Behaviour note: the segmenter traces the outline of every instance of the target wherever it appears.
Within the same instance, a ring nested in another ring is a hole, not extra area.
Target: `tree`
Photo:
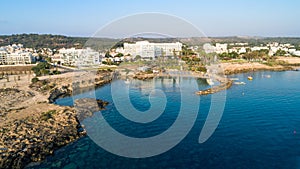
[[[140,60],[141,58],[141,56],[140,55],[136,55],[135,60]]]
[[[52,67],[51,66],[49,63],[45,62],[41,62],[37,64],[37,66],[32,67],[32,70],[36,75],[37,76],[45,75],[50,73],[50,70],[48,70]]]
[[[49,63],[53,62],[52,61],[51,57],[46,57],[45,60]]]
[[[125,56],[121,53],[117,53],[119,54],[115,55],[115,57],[120,57]]]
[[[231,52],[230,54],[229,52],[229,57],[232,58],[234,58],[235,59],[239,57],[239,54],[236,52]]]
[[[107,51],[105,55],[106,58],[113,57],[111,56],[109,51]]]
[[[286,51],[280,49],[276,51],[275,56],[284,56],[286,53]]]
[[[38,82],[40,80],[36,77],[35,77],[31,79],[31,82],[34,83]]]

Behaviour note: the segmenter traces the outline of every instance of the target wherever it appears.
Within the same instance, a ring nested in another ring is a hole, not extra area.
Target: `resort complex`
[[[0,47],[0,65],[10,65],[27,64],[31,64],[35,62],[35,58],[32,54],[32,49],[25,48],[24,49],[22,44],[17,44],[19,45],[14,44],[12,45]]]
[[[141,56],[142,59],[154,59],[158,57],[168,56],[172,56],[179,55],[182,50],[182,48],[183,44],[179,42],[173,43],[151,43],[147,41],[139,41],[135,43],[124,43],[123,54],[133,56],[131,57]]]

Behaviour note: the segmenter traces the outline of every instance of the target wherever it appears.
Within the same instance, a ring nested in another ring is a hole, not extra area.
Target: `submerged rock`
[[[87,117],[91,117],[95,111],[96,112],[97,112],[106,108],[104,107],[108,105],[108,102],[97,99],[89,98],[81,98],[83,99],[78,99],[74,101],[74,106],[77,112],[79,121],[81,121],[85,119]]]

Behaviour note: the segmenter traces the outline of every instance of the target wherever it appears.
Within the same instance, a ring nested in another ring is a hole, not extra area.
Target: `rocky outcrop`
[[[242,73],[250,72],[261,71],[280,71],[295,70],[292,67],[288,66],[282,66],[278,67],[272,67],[256,68],[247,68],[231,69],[226,69],[224,70],[224,74],[227,75]]]
[[[39,96],[46,93],[35,92],[33,93],[32,92],[15,89],[0,89],[0,99],[1,103],[0,108],[0,112],[2,116],[7,115],[7,117],[13,117],[13,119],[9,118],[5,120],[1,116],[0,120],[4,120],[0,125],[0,168],[6,169],[11,168],[24,168],[28,163],[41,161],[47,156],[52,154],[57,149],[73,141],[86,134],[84,129],[80,123],[79,118],[82,120],[91,115],[95,111],[102,110],[109,103],[104,101],[86,98],[77,100],[75,102],[80,111],[79,111],[72,107],[59,106],[45,102],[38,102]],[[57,85],[56,88],[51,90],[49,97],[49,101],[55,101],[56,98],[61,97],[72,92],[66,85],[60,88]],[[24,108],[20,109],[20,106],[25,106]]]
[[[77,116],[79,120],[80,121],[81,121],[87,117],[91,117],[95,111],[96,112],[105,109],[105,106],[109,105],[108,104],[108,102],[97,99],[89,98],[81,98],[83,99],[78,99],[74,101],[74,108],[75,108],[77,112]]]
[[[49,98],[48,96],[49,103],[54,103],[56,99],[67,96],[70,96],[72,94],[72,90],[68,88],[70,87],[67,86],[63,86],[59,88],[56,88],[50,91]]]
[[[220,91],[225,90],[231,87],[233,82],[234,81],[228,80],[225,81],[227,82],[220,82],[222,83],[218,86],[213,87],[205,90],[202,90],[195,93],[198,95],[206,95],[216,93]]]
[[[0,168],[6,169],[11,168],[22,168],[30,162],[35,162],[39,161],[43,159],[47,156],[52,154],[54,150],[71,142],[80,137],[82,133],[78,131],[79,127],[79,123],[76,117],[76,112],[71,108],[66,108],[59,111],[55,110],[51,110],[32,117],[28,117],[24,119],[15,121],[2,127],[0,133]]]
[[[151,73],[150,74],[142,73],[137,73],[132,77],[139,80],[143,80],[152,79],[155,77],[155,74]]]
[[[7,113],[11,111],[12,110],[17,110],[23,108],[19,106],[20,101],[21,102],[23,102],[34,96],[34,93],[26,91],[24,91],[12,88],[8,88],[4,89],[0,89],[0,124],[1,122],[1,121],[5,120]]]

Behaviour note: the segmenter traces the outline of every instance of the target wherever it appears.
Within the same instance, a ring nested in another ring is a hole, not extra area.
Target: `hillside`
[[[213,44],[218,43],[235,43],[240,42],[247,43],[251,46],[270,43],[270,42],[287,43],[293,44],[300,51],[300,37],[241,37],[237,36],[229,37],[206,37],[176,38],[144,38],[140,37],[121,39],[98,38],[78,37],[72,37],[60,35],[42,34],[16,34],[14,35],[4,35],[0,36],[0,46],[22,43],[25,47],[38,49],[39,48],[49,48],[54,49],[63,48],[71,48],[69,47],[81,48],[87,46],[91,47],[97,50],[101,50],[123,46],[123,42],[129,42],[131,43],[142,40],[147,40],[151,42],[171,42],[180,41],[188,45],[201,45],[208,42]]]

